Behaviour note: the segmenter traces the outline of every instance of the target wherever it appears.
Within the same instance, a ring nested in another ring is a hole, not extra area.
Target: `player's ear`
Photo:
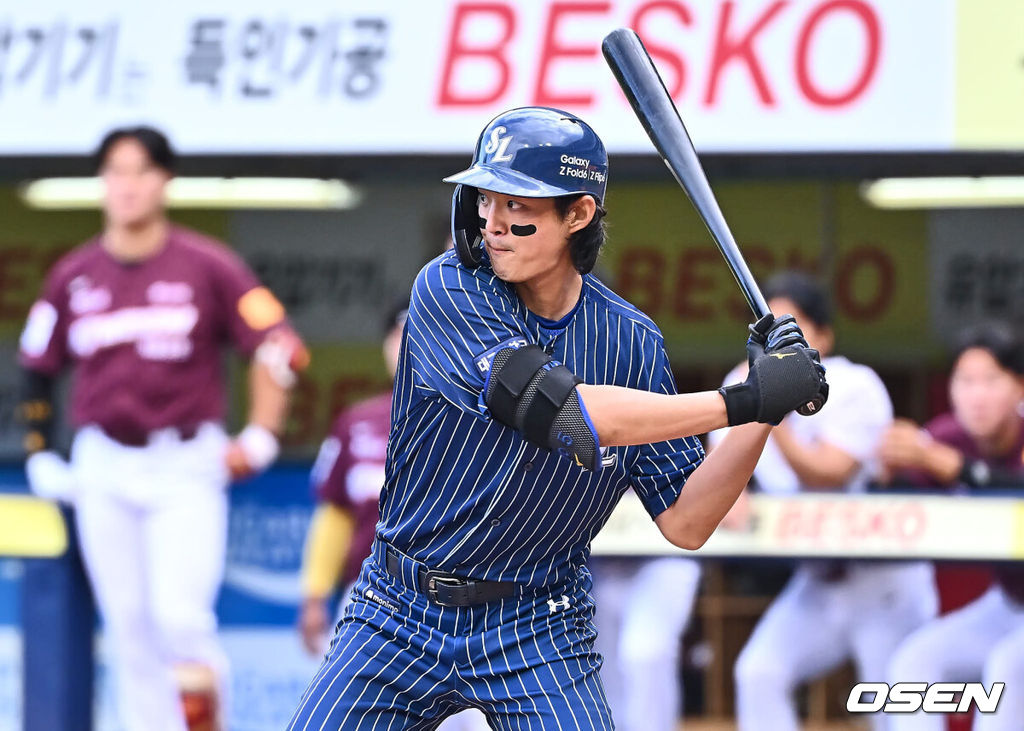
[[[566,215],[566,222],[569,226],[569,233],[571,234],[583,229],[591,222],[596,214],[597,206],[595,199],[589,195],[582,195],[570,205]]]

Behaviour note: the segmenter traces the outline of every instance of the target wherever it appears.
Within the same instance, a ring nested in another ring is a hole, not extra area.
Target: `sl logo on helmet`
[[[488,142],[484,149],[485,153],[492,155],[491,162],[507,162],[513,159],[512,155],[507,154],[507,149],[512,139],[512,135],[500,136],[506,131],[506,127],[502,126],[497,126],[492,131]]]

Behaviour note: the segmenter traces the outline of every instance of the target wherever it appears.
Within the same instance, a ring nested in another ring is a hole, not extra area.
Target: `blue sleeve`
[[[483,417],[489,416],[483,400],[483,390],[494,354],[503,347],[521,347],[531,342],[521,318],[515,314],[513,301],[485,276],[458,265],[452,255],[432,261],[422,270],[414,283],[407,323],[407,347],[417,387],[437,393],[459,408]]]
[[[681,492],[688,477],[704,459],[704,448],[697,436],[693,436],[640,446],[631,468],[631,485],[653,519],[673,504]],[[675,382],[663,347],[660,343],[649,390],[660,393],[671,394],[677,393]]]

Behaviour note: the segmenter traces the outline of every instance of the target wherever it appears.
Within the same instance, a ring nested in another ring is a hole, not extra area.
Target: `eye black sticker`
[[[482,229],[486,229],[487,225],[487,219],[486,219],[482,217],[478,217],[478,228]]]
[[[524,226],[520,226],[516,224],[512,224],[509,229],[513,235],[524,237],[533,235],[537,231],[537,227],[531,223]]]

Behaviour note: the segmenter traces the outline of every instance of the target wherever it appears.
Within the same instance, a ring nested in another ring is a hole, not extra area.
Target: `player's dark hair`
[[[408,317],[409,301],[406,297],[392,303],[388,309],[382,322],[382,335],[387,336],[393,328],[403,325]]]
[[[570,255],[574,266],[580,274],[588,274],[594,267],[601,249],[605,245],[606,235],[606,226],[604,220],[606,211],[601,204],[597,203],[594,216],[587,226],[571,235],[569,241]],[[572,205],[583,196],[562,196],[554,198],[556,211],[560,217],[564,219]]]
[[[833,322],[833,311],[830,299],[824,287],[818,280],[805,273],[796,271],[785,271],[772,276],[763,287],[763,294],[766,300],[777,298],[790,299],[817,327],[831,327]],[[774,313],[780,315],[786,313]]]
[[[954,363],[967,350],[978,348],[988,351],[1003,368],[1018,375],[1024,375],[1024,343],[1021,338],[1008,323],[999,321],[988,321],[967,328],[960,333],[954,345],[953,357]]]
[[[114,129],[107,133],[101,142],[94,155],[95,171],[100,172],[105,164],[111,148],[118,142],[125,139],[132,139],[138,142],[146,151],[152,163],[170,173],[174,173],[176,162],[176,155],[167,137],[157,129],[147,126],[134,126]]]

